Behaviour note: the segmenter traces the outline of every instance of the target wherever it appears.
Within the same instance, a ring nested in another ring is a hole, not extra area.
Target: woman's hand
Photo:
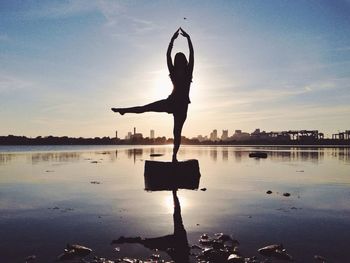
[[[191,38],[190,37],[180,26],[181,34],[181,35],[187,38]]]
[[[174,34],[171,39],[172,42],[178,37],[180,28],[174,33]]]

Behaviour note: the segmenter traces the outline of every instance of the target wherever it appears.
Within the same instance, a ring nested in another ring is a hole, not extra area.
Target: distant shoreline
[[[35,138],[29,138],[25,136],[19,136],[10,135],[6,136],[0,136],[0,145],[7,146],[32,145],[30,146],[41,145],[166,145],[173,144],[173,138],[159,137],[154,139],[148,138],[140,138],[124,139],[106,137],[84,138],[80,137],[80,138],[69,137],[65,136],[61,137],[50,136],[44,137],[39,136]],[[200,141],[196,139],[189,139],[185,137],[182,137],[182,145],[200,145],[209,146],[213,145],[230,146],[286,146],[313,146],[324,147],[331,146],[344,147],[350,147],[350,139],[346,140],[342,139],[307,139],[299,140],[281,139],[275,138],[267,140],[268,139],[253,139],[242,141],[225,141],[221,140],[215,141]]]

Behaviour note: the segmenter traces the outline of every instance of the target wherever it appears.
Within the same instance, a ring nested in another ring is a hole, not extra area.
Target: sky
[[[115,136],[116,129],[120,138],[135,127],[147,137],[153,128],[157,136],[172,137],[173,116],[166,113],[133,114],[121,116],[111,111],[110,107],[125,107],[141,105],[165,98],[171,93],[172,85],[167,70],[165,53],[171,36],[181,26],[190,34],[193,43],[195,63],[190,95],[191,102],[182,134],[188,137],[208,134],[215,128],[219,134],[226,128],[231,136],[237,128],[250,133],[257,128],[268,131],[308,129],[317,129],[327,135],[350,128],[350,0],[289,1],[285,0],[245,1],[88,1],[31,1],[1,0],[0,5],[0,135],[23,135],[31,137],[52,135],[59,136],[90,137]],[[173,55],[179,51],[189,54],[186,39],[180,35],[174,44]]]

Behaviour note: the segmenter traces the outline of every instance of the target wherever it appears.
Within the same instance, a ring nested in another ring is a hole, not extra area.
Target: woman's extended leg
[[[122,116],[123,115],[126,113],[135,113],[154,112],[169,112],[170,109],[166,100],[161,100],[143,106],[139,106],[126,108],[112,108],[111,110],[115,112],[119,112]]]
[[[187,110],[185,113],[179,114],[174,113],[174,130],[173,128],[174,141],[173,154],[172,158],[173,162],[176,162],[177,160],[177,153],[179,149],[181,142],[181,136],[182,128],[187,116]]]

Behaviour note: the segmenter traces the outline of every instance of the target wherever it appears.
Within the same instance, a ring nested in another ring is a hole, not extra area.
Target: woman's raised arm
[[[189,58],[188,65],[191,76],[193,72],[194,62],[194,52],[192,43],[189,35],[181,28],[180,27],[181,31],[181,35],[182,35],[187,38],[188,42],[189,49],[190,53],[189,54]]]
[[[176,39],[179,33],[179,29],[180,30],[179,28],[174,34],[172,37],[168,47],[166,56],[167,58],[167,64],[169,72],[170,73],[172,72],[174,67],[172,62],[171,53],[173,45],[174,40]]]

